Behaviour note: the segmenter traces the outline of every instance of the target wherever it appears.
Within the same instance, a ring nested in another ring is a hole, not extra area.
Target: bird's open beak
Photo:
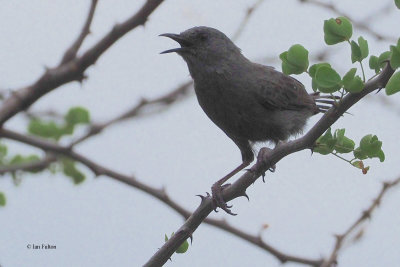
[[[161,54],[176,52],[183,52],[187,50],[192,44],[193,43],[189,41],[182,37],[178,34],[166,33],[158,35],[160,36],[167,37],[172,39],[179,43],[181,46],[180,48],[176,48],[167,50],[160,53]]]

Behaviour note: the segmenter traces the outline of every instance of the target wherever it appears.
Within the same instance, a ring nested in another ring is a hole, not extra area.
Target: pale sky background
[[[183,222],[181,217],[161,202],[133,188],[106,177],[95,179],[90,171],[81,166],[89,178],[81,185],[75,187],[67,177],[46,172],[36,175],[26,174],[20,185],[15,187],[9,175],[0,178],[0,190],[7,195],[7,206],[0,209],[0,265],[4,267],[27,266],[142,266],[163,243],[164,235],[177,230]],[[228,222],[250,233],[257,233],[264,223],[270,227],[262,233],[264,240],[284,252],[300,256],[315,258],[329,255],[334,244],[334,234],[344,232],[370,204],[381,188],[381,181],[398,177],[400,170],[398,162],[400,119],[398,111],[383,106],[377,101],[363,100],[349,111],[354,115],[347,115],[332,127],[346,129],[346,134],[357,141],[366,134],[376,134],[382,141],[387,160],[381,164],[377,159],[365,161],[372,167],[368,175],[331,156],[323,156],[305,151],[290,155],[277,164],[277,171],[273,174],[268,173],[266,185],[258,181],[248,190],[250,202],[242,198],[232,201],[233,211],[240,215],[232,217],[220,212],[210,216],[226,218]],[[66,84],[44,97],[33,106],[34,110],[54,109],[65,113],[70,106],[82,105],[90,110],[94,121],[104,121],[128,109],[143,97],[156,97],[171,90],[190,78],[186,65],[176,54],[159,55],[160,51],[176,47],[175,43],[157,35],[167,32],[179,32],[194,26],[203,25],[214,27],[229,35],[233,34],[248,7],[256,1],[194,1],[177,0],[164,2],[151,16],[147,24],[129,33],[110,49],[87,72],[89,78],[82,86],[77,83]],[[205,116],[193,95],[160,115],[123,122],[112,127],[78,147],[77,151],[108,167],[126,174],[134,174],[143,182],[158,187],[165,186],[169,195],[188,209],[195,210],[200,200],[195,195],[209,191],[210,185],[241,162],[239,149]],[[33,83],[43,72],[44,66],[56,66],[65,50],[77,36],[87,13],[90,1],[3,1],[0,10],[0,89],[14,89]],[[255,13],[237,43],[247,57],[254,60],[269,57],[275,57],[295,43],[301,43],[312,53],[324,47],[322,26],[325,19],[337,16],[333,13],[311,5],[304,5],[294,0],[266,0]],[[398,266],[400,259],[400,189],[396,189],[387,194],[370,223],[366,224],[364,237],[354,245],[346,246],[339,259],[340,266]],[[194,242],[186,254],[175,255],[165,266],[281,266],[277,259],[264,251],[234,236],[206,225],[201,225],[194,234]],[[98,5],[90,35],[82,47],[90,47],[114,25],[135,13],[144,1],[101,0]],[[358,20],[362,20],[380,7],[394,1],[334,0],[336,6]],[[400,11],[393,6],[393,11],[371,22],[375,30],[394,37],[400,37]],[[342,44],[333,47],[332,65],[343,75],[351,66],[349,45]],[[368,39],[371,53],[376,55],[388,49],[389,43],[377,41],[367,33],[355,28],[354,39],[361,35]],[[35,152],[42,156],[41,151],[3,139],[11,154]],[[6,124],[9,129],[26,132],[26,120],[21,115]],[[26,249],[27,244],[55,244],[58,249],[47,251]],[[296,76],[310,89],[310,78],[303,76]],[[309,127],[319,119],[319,114],[309,121]],[[398,104],[399,94],[388,99]],[[268,63],[280,69],[279,60]],[[298,266],[290,262],[287,266]]]

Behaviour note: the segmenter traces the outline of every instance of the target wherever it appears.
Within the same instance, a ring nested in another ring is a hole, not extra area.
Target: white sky
[[[0,178],[0,188],[7,196],[7,206],[0,209],[0,266],[141,266],[162,245],[165,233],[170,234],[182,224],[182,218],[156,199],[107,177],[94,178],[90,171],[82,167],[87,174],[88,180],[78,187],[62,175],[53,175],[47,172],[37,175],[26,174],[20,186],[15,186],[9,176]],[[267,183],[256,182],[249,190],[250,202],[242,198],[233,201],[233,210],[239,216],[231,217],[221,212],[211,216],[227,218],[228,222],[250,233],[256,233],[265,222],[270,227],[262,234],[265,241],[287,253],[314,258],[329,254],[334,243],[333,234],[343,232],[371,202],[381,188],[381,181],[396,178],[400,173],[398,157],[399,114],[372,100],[363,100],[333,127],[346,129],[346,134],[357,141],[366,134],[377,134],[382,141],[387,160],[382,164],[375,160],[366,161],[371,167],[368,176],[331,156],[322,156],[305,151],[290,155],[278,163],[276,173],[267,175]],[[64,113],[71,106],[82,105],[90,109],[94,121],[104,121],[128,109],[143,97],[157,97],[189,78],[186,64],[176,55],[158,55],[160,51],[174,47],[174,43],[157,35],[166,32],[179,32],[196,25],[208,25],[231,35],[253,1],[191,1],[177,0],[165,2],[152,14],[148,23],[125,36],[86,72],[90,78],[81,86],[76,83],[65,85],[42,98],[32,107],[37,110],[54,109]],[[79,146],[78,151],[104,165],[127,174],[135,174],[141,181],[158,187],[165,186],[170,196],[186,208],[194,210],[200,202],[197,195],[209,191],[211,184],[236,166],[241,161],[239,149],[205,116],[193,95],[162,114],[118,124]],[[76,38],[87,12],[89,1],[40,1],[1,1],[0,18],[0,89],[14,89],[31,83],[43,73],[44,66],[53,66],[58,63],[66,47]],[[322,27],[324,19],[337,16],[326,10],[308,5],[302,5],[295,1],[266,0],[253,16],[237,44],[248,58],[276,57],[295,43],[301,43],[312,53],[324,47]],[[394,190],[385,197],[383,204],[374,214],[360,243],[345,248],[339,259],[340,266],[396,266],[400,261],[400,235],[399,190]],[[238,238],[203,224],[194,234],[194,242],[186,254],[174,255],[167,266],[281,266],[273,256]],[[115,23],[120,22],[135,12],[145,1],[99,1],[92,30],[83,48],[89,47],[105,34]],[[360,21],[388,1],[334,1],[339,8]],[[375,30],[394,37],[400,36],[400,11],[395,8],[392,12],[372,21]],[[349,46],[343,44],[333,47],[332,65],[343,75],[351,66]],[[354,37],[362,35],[369,41],[371,54],[377,54],[388,49],[388,43],[378,42],[367,33],[355,28]],[[10,153],[28,153],[41,151],[3,140],[9,145]],[[8,128],[25,132],[26,122],[21,116],[6,124]],[[27,244],[55,244],[58,249],[50,251],[28,250]],[[297,77],[310,88],[310,81],[306,75]],[[396,103],[400,100],[396,94],[388,99]],[[320,116],[315,116],[308,123],[312,126]],[[277,60],[274,66],[280,69]]]

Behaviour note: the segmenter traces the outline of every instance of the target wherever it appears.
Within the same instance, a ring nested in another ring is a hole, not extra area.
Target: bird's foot
[[[225,201],[222,196],[222,193],[223,189],[224,189],[230,185],[231,184],[227,184],[221,185],[221,184],[217,182],[211,187],[212,196],[212,200],[213,208],[215,212],[219,212],[217,210],[218,207],[225,211],[227,213],[234,216],[238,215],[236,214],[231,211],[232,205],[228,205]]]
[[[273,150],[267,147],[262,147],[264,148],[261,148],[257,156],[257,162],[250,170],[254,172],[258,169],[260,165],[264,165],[268,164],[270,156],[270,155]],[[272,172],[275,172],[276,168],[276,166],[274,163],[268,170]],[[262,174],[261,172],[263,182],[265,183],[265,172],[263,172]],[[279,143],[278,144],[279,146]]]

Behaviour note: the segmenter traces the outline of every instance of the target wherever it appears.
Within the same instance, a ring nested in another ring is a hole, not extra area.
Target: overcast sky
[[[95,178],[89,170],[82,166],[88,178],[82,185],[76,186],[64,175],[54,175],[47,171],[37,175],[26,174],[18,187],[8,175],[0,178],[0,190],[7,195],[7,206],[0,209],[0,263],[2,267],[27,266],[139,266],[145,263],[163,243],[164,235],[177,230],[183,222],[181,217],[161,202],[133,188],[106,177]],[[346,128],[346,134],[358,142],[365,134],[376,134],[382,141],[387,160],[382,164],[377,159],[365,161],[372,167],[367,175],[332,156],[311,155],[309,150],[290,155],[277,164],[277,172],[267,174],[265,185],[259,180],[248,190],[250,202],[243,198],[232,201],[233,211],[240,215],[232,217],[220,212],[211,217],[226,218],[228,222],[250,233],[257,233],[264,223],[270,226],[262,235],[265,241],[284,252],[310,258],[328,256],[334,244],[334,235],[344,232],[370,204],[381,188],[381,181],[397,178],[400,173],[398,161],[400,119],[398,109],[384,105],[373,95],[354,106],[333,128]],[[159,55],[160,51],[175,47],[175,43],[157,35],[167,32],[180,32],[194,26],[203,25],[217,28],[231,37],[247,10],[255,1],[194,1],[176,0],[163,3],[151,16],[145,27],[139,27],[125,36],[106,52],[96,64],[87,70],[88,80],[82,84],[70,83],[57,89],[39,100],[31,109],[65,112],[72,106],[83,105],[91,111],[93,121],[105,121],[130,108],[143,97],[156,97],[173,89],[190,78],[185,62],[175,54]],[[199,204],[198,194],[206,193],[213,183],[240,163],[240,152],[231,140],[207,118],[192,95],[163,113],[118,124],[79,146],[78,151],[103,165],[127,174],[135,174],[142,182],[159,187],[165,186],[169,195],[187,209],[194,210]],[[42,74],[45,66],[55,66],[60,60],[65,49],[77,37],[91,1],[35,1],[21,0],[17,1],[1,1],[0,16],[0,89],[15,89],[30,84]],[[280,68],[278,55],[296,43],[301,43],[313,54],[326,47],[323,41],[323,20],[337,16],[328,10],[294,1],[266,0],[256,11],[236,43],[248,58]],[[365,234],[359,243],[345,247],[339,259],[340,266],[396,266],[400,261],[400,190],[395,189],[384,198],[382,205],[373,215],[372,221],[365,225]],[[194,242],[186,254],[174,255],[167,266],[280,266],[279,261],[268,253],[229,234],[202,224],[194,234]],[[367,21],[366,17],[392,1],[343,0],[334,2],[338,8],[358,21],[370,22],[374,30],[396,38],[400,36],[400,11],[393,6],[393,11]],[[90,47],[117,23],[132,15],[145,1],[99,1],[91,32],[82,49]],[[342,75],[352,67],[348,45],[341,44],[331,48],[330,62]],[[368,41],[371,53],[376,55],[388,49],[389,42],[379,42],[367,32],[354,28],[354,38],[363,35]],[[11,154],[43,153],[39,150],[7,140],[0,140],[8,145]],[[26,133],[26,121],[22,115],[6,123],[7,128]],[[55,244],[58,249],[48,251],[27,249],[27,244]],[[305,75],[295,76],[311,89],[310,79]],[[400,102],[399,94],[387,99],[394,103]],[[319,119],[318,115],[310,119],[307,129]]]

